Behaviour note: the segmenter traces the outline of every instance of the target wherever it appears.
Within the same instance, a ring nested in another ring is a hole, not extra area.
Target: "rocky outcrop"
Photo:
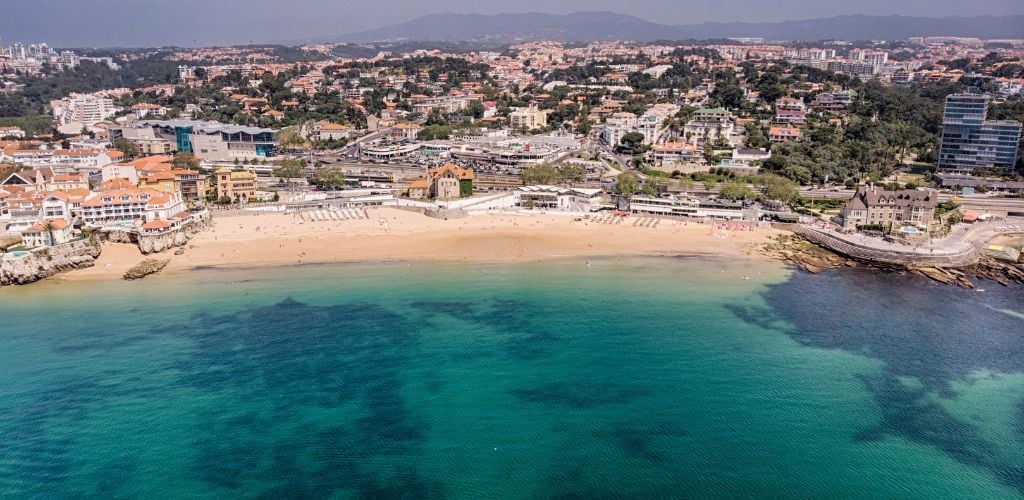
[[[113,243],[133,243],[135,242],[133,234],[127,231],[113,230],[109,231],[102,232],[102,238],[107,241]]]
[[[921,267],[917,268],[911,268],[911,271],[915,273],[941,283],[949,285],[955,285],[963,288],[974,289],[974,284],[965,273],[955,269],[948,269],[932,267]]]
[[[207,229],[210,225],[210,221],[206,220],[199,222],[193,223],[176,230],[156,235],[141,234],[137,236],[137,242],[140,250],[143,254],[147,255],[164,251],[172,248],[185,246],[195,234]]]
[[[11,254],[4,255],[0,262],[0,285],[18,285],[31,283],[61,273],[83,268],[92,267],[102,251],[98,238],[91,237],[86,239],[55,246],[29,251],[26,255],[18,256]]]
[[[796,235],[789,234],[776,236],[771,241],[764,245],[763,250],[766,254],[792,262],[813,274],[843,266],[856,266],[854,262]]]
[[[170,261],[169,259],[162,260],[156,259],[146,259],[128,270],[123,276],[123,280],[134,280],[141,279],[147,276],[158,273],[166,267]]]

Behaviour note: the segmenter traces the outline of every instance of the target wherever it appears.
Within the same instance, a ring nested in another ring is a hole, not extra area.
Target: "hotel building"
[[[989,96],[982,94],[952,94],[946,98],[938,163],[939,169],[961,173],[969,173],[979,168],[996,169],[1005,172],[1012,171],[1016,158],[1021,132],[1021,123],[1014,121],[990,121],[985,119],[987,115]]]

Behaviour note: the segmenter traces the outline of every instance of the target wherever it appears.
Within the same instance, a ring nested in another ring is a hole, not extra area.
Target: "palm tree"
[[[51,219],[44,224],[43,228],[47,233],[49,237],[49,246],[55,245],[54,231],[57,229],[55,225]]]

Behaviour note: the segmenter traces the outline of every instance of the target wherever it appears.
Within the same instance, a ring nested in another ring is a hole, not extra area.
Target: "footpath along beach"
[[[216,217],[213,229],[197,235],[179,256],[170,251],[157,254],[157,258],[171,260],[164,273],[172,273],[200,267],[248,267],[347,262],[417,261],[422,260],[500,262],[541,260],[560,257],[654,255],[713,256],[731,258],[766,258],[757,249],[781,231],[763,228],[748,231],[745,226],[729,224],[708,225],[695,221],[646,219],[633,216],[623,218],[613,217],[583,218],[559,215],[491,213],[450,220],[435,219],[417,213],[389,208],[367,209],[365,219],[313,221],[298,214],[268,214]],[[60,279],[120,279],[126,271],[145,259],[134,245],[107,243],[95,266],[62,275]]]

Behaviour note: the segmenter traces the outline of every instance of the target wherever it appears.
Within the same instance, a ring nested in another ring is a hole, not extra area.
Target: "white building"
[[[74,134],[80,132],[83,127],[90,128],[96,123],[106,120],[116,114],[117,109],[114,105],[112,99],[94,94],[72,94],[68,98],[57,101],[50,101],[53,115],[58,124],[58,130],[63,133]]]
[[[33,248],[58,245],[70,241],[72,237],[70,224],[64,220],[47,220],[34,225],[28,228],[22,232],[21,236],[25,247]]]
[[[168,108],[156,104],[148,103],[139,103],[131,106],[131,113],[138,119],[143,119],[149,117],[162,117],[166,115],[169,110]]]
[[[673,197],[659,198],[643,196],[633,196],[629,201],[630,212],[635,214],[669,216],[683,216],[693,218],[711,218],[733,220],[744,219],[744,208],[742,203],[722,200],[691,198],[693,197]]]
[[[615,146],[620,144],[623,136],[637,129],[638,118],[635,114],[626,112],[619,112],[613,114],[607,119],[602,132],[602,138],[608,145]]]
[[[720,137],[732,142],[731,137],[735,131],[735,121],[733,115],[727,110],[720,108],[713,109],[701,109],[696,112],[690,122],[685,125],[683,132],[686,142],[703,148],[706,142],[716,142]]]
[[[0,126],[0,139],[24,139],[26,135],[24,131],[17,127],[4,126]]]
[[[131,185],[138,185],[138,176],[136,167],[134,165],[126,164],[111,164],[102,167],[101,174],[101,182],[106,183],[112,180],[119,179],[127,179]]]
[[[325,121],[318,121],[308,133],[308,139],[318,141],[350,139],[355,133],[355,129],[348,125],[338,124]]]
[[[571,188],[545,185],[533,185],[519,188],[513,194],[513,200],[514,206],[522,208],[565,211],[587,213],[599,210],[607,200],[604,191],[600,189]]]
[[[88,223],[96,224],[106,222],[135,221],[149,221],[167,218],[184,211],[185,207],[180,193],[164,193],[150,188],[123,188],[102,191],[97,193],[82,203],[81,216]]]
[[[669,70],[672,69],[672,65],[657,65],[643,70],[643,73],[648,75],[655,79],[661,78],[662,75]]]
[[[771,157],[771,153],[763,149],[750,149],[738,148],[732,152],[731,156],[728,160],[728,166],[750,166],[756,162],[765,161]]]

